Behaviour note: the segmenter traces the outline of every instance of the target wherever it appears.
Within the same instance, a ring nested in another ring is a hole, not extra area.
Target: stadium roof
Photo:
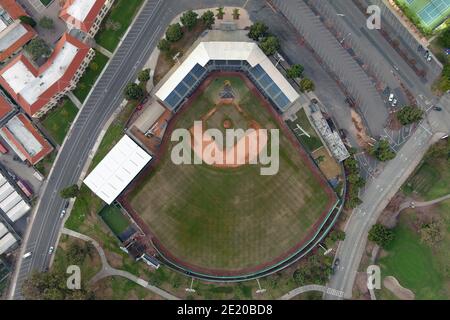
[[[80,41],[66,33],[58,42],[52,54],[46,63],[41,67],[37,68],[22,54],[13,60],[4,68],[0,71],[0,83],[8,92],[24,109],[30,116],[34,115],[40,108],[47,104],[56,93],[61,91],[67,87],[89,51],[89,47]]]
[[[83,182],[97,195],[108,204],[111,204],[138,174],[152,158],[147,152],[146,152],[129,137],[125,135],[95,168]]]
[[[33,165],[41,160],[53,150],[53,148],[48,142],[33,125],[29,119],[23,114],[19,114],[10,119],[0,130],[0,134],[8,144],[23,161],[28,160]]]
[[[0,238],[2,238],[7,232],[8,234],[8,230],[3,223],[0,222]]]
[[[195,68],[198,65],[205,67],[210,60],[246,61],[251,67],[255,68],[262,69],[261,76],[267,75],[272,81],[292,104],[300,96],[264,53],[255,42],[249,42],[211,41],[208,42],[201,42],[183,62],[163,85],[159,89],[156,94],[159,99],[164,101],[175,91],[177,87]]]
[[[88,33],[92,26],[95,22],[98,15],[105,4],[106,0],[67,0],[60,14],[60,18],[79,29],[86,33]]]

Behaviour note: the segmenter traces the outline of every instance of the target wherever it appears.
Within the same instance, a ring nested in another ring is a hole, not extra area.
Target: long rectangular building
[[[24,216],[31,208],[29,205],[16,190],[1,172],[0,175],[0,208],[8,217],[12,222],[15,222]]]
[[[58,42],[47,62],[42,67],[38,68],[22,54],[15,58],[0,71],[0,83],[8,92],[13,98],[30,116],[39,118],[55,105],[66,93],[74,89],[89,63],[94,56],[95,51],[85,44],[67,33],[66,32]]]

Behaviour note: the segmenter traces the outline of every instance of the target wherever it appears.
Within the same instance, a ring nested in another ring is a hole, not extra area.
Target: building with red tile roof
[[[60,13],[60,18],[65,21],[69,28],[70,29],[77,29],[82,31],[91,37],[94,37],[98,30],[103,19],[112,5],[114,0],[66,0],[66,1]]]
[[[0,0],[0,62],[5,60],[17,52],[27,43],[36,36],[35,30],[30,26],[21,22],[19,19],[22,16],[27,16],[26,12],[13,0]]]
[[[74,89],[77,83],[95,54],[94,50],[82,42],[67,33],[65,33],[61,39],[57,43],[53,52],[46,63],[38,68],[22,54],[15,58],[0,71],[0,84],[25,111],[29,115],[36,118],[40,117],[57,104],[58,100],[70,91]]]
[[[43,159],[47,155],[52,152],[53,148],[50,144],[41,134],[24,114],[18,114],[8,121],[0,130],[0,135],[14,151],[23,161],[27,161],[32,165],[34,165]]]
[[[12,115],[16,110],[16,109],[12,103],[0,89],[0,121],[4,120],[8,115]]]

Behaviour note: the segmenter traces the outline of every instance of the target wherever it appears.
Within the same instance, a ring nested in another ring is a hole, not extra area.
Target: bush
[[[380,246],[380,247],[385,248],[394,240],[394,235],[393,231],[378,223],[371,227],[368,237],[369,240],[374,242]]]
[[[207,10],[202,14],[201,19],[205,27],[206,27],[209,29],[211,29],[215,22],[215,17],[214,13],[210,10]]]
[[[181,23],[189,30],[191,30],[197,25],[198,19],[198,14],[191,10],[190,10],[182,14],[180,19]]]
[[[178,23],[174,23],[176,24],[171,24],[167,29],[165,34],[168,41],[172,43],[179,41],[183,36],[183,32],[180,24]]]
[[[443,47],[444,48],[450,48],[450,27],[448,27],[439,35],[438,39],[439,45]]]
[[[391,160],[395,158],[396,154],[390,147],[389,142],[385,139],[380,139],[369,151],[369,153],[380,161],[384,162],[387,161]]]
[[[287,77],[290,78],[298,78],[302,76],[304,69],[304,68],[302,65],[298,64],[293,64],[287,71]]]
[[[141,71],[138,75],[138,80],[141,82],[146,82],[150,80],[150,69],[145,69]]]
[[[232,13],[233,17],[234,20],[238,20],[240,16],[240,10],[238,8],[234,8]]]
[[[25,51],[30,55],[33,60],[38,60],[36,59],[48,57],[51,53],[51,50],[47,44],[43,39],[39,38],[35,38],[30,41],[25,47]]]
[[[409,125],[409,124],[417,122],[423,119],[424,111],[414,106],[405,106],[396,114],[397,118],[403,126],[404,125]]]
[[[315,89],[315,85],[313,81],[307,78],[305,78],[300,81],[300,88],[302,92],[307,92],[316,90]]]
[[[137,101],[141,100],[144,96],[144,91],[138,84],[134,83],[129,83],[125,88],[124,92],[126,100],[137,100]]]
[[[261,40],[260,46],[263,52],[268,56],[275,54],[280,47],[279,40],[274,36],[267,36],[262,42]]]
[[[301,286],[309,284],[316,284],[321,285],[325,284],[328,280],[332,272],[332,262],[331,258],[321,255],[314,255],[309,257],[303,265],[293,273],[293,278],[297,285]]]
[[[248,35],[248,37],[256,41],[259,41],[260,38],[263,38],[267,36],[268,32],[268,28],[264,23],[260,22],[255,22],[250,28]]]
[[[36,24],[35,20],[28,16],[20,16],[19,19],[22,23],[30,25],[31,27],[35,27],[36,25]]]
[[[74,185],[68,187],[61,190],[60,192],[60,196],[64,199],[74,198],[78,196],[79,192],[79,189],[78,185],[74,184]]]
[[[171,43],[166,39],[161,39],[158,43],[158,45],[157,46],[160,51],[168,53],[171,49]]]
[[[42,28],[49,29],[53,29],[54,27],[54,21],[50,18],[46,16],[45,16],[40,19],[39,24]]]
[[[216,17],[220,20],[222,20],[224,16],[225,12],[224,11],[224,7],[220,7],[216,9],[217,12]]]

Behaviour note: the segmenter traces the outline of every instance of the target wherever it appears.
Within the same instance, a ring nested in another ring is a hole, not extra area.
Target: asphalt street
[[[51,256],[47,253],[50,247],[55,246],[61,227],[62,221],[59,217],[66,202],[58,195],[60,190],[77,182],[90,153],[104,125],[118,107],[123,99],[122,91],[127,83],[134,80],[138,71],[142,68],[171,20],[179,13],[192,8],[211,7],[221,5],[242,6],[245,1],[231,0],[227,1],[189,0],[148,0],[124,39],[98,81],[77,117],[71,131],[59,153],[45,186],[31,222],[29,232],[24,240],[24,248],[22,252],[32,252],[32,256],[25,259],[19,259],[13,279],[10,298],[21,299],[21,287],[24,281],[33,270],[41,271],[47,269]]]

